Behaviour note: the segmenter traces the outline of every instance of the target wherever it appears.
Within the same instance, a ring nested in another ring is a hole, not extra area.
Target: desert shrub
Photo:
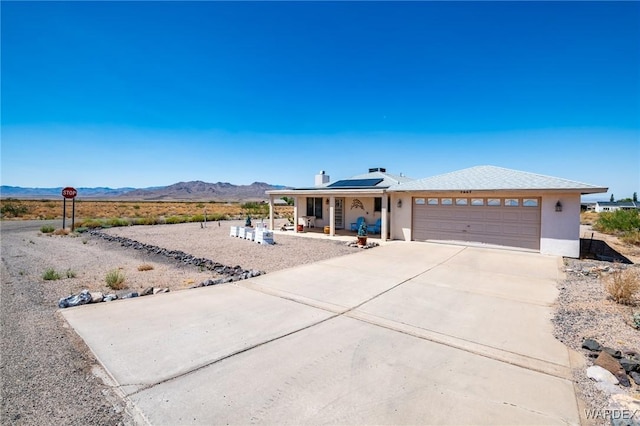
[[[640,230],[636,230],[634,231],[628,231],[623,234],[620,238],[623,242],[630,244],[636,245],[640,245]]]
[[[7,200],[0,208],[0,213],[3,217],[7,216],[8,217],[19,217],[24,215],[29,212],[29,208],[16,200],[11,199],[7,199]]]
[[[76,276],[76,272],[70,269],[66,269],[68,270],[65,272],[66,277],[69,278],[75,278]]]
[[[635,296],[640,289],[640,277],[637,272],[632,268],[621,270],[616,270],[609,275],[605,280],[605,289],[614,301],[621,304],[633,304]]]
[[[142,264],[137,267],[138,271],[147,271],[152,270],[154,269],[153,265],[149,264]]]
[[[58,229],[53,232],[53,235],[69,235],[70,231],[67,229]]]
[[[154,216],[148,216],[146,217],[137,219],[134,223],[141,225],[155,225],[160,223],[160,219],[158,217]]]
[[[220,213],[214,213],[212,214],[207,216],[208,220],[215,221],[227,220],[228,216],[226,214]]]
[[[74,231],[77,233],[83,233],[87,232],[89,228],[87,227],[81,226],[83,227],[76,227]],[[86,244],[86,240],[82,240],[84,241],[82,242]]]
[[[55,231],[55,229],[53,226],[49,225],[44,225],[40,228],[40,232],[45,233],[51,233]]]
[[[47,268],[43,274],[42,278],[45,280],[57,280],[61,279],[61,275],[56,271],[52,268]]]
[[[120,218],[112,218],[107,221],[108,226],[114,227],[129,226],[130,222],[126,219]]]
[[[182,216],[171,216],[167,218],[166,217],[165,223],[168,224],[174,224],[183,223],[187,221],[187,218],[186,218]]]
[[[608,232],[610,233],[635,231],[640,230],[640,212],[637,210],[619,210],[612,212],[605,212],[601,213],[593,228],[602,232]]]
[[[194,215],[189,218],[189,222],[204,222],[204,215],[200,214],[195,214],[197,215]]]
[[[102,222],[96,219],[88,219],[86,220],[85,220],[80,223],[81,227],[91,229],[100,228],[104,225]]]
[[[114,290],[120,290],[124,288],[125,276],[123,272],[118,269],[115,269],[108,272],[107,273],[105,278],[106,286]]]

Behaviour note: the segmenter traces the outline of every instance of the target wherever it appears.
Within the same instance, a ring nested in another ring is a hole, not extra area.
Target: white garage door
[[[413,202],[412,236],[415,241],[433,240],[445,240],[466,241],[535,249],[540,249],[540,198],[461,198],[440,197],[426,198],[414,197]]]

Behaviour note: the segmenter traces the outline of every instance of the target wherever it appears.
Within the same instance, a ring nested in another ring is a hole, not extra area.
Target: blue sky
[[[148,187],[192,180],[246,184],[256,181],[296,186],[309,186],[320,169],[337,179],[365,172],[370,167],[386,167],[389,172],[420,178],[478,165],[489,164],[608,186],[618,199],[640,191],[640,2],[266,2],[2,2],[1,184],[38,187],[73,186]]]

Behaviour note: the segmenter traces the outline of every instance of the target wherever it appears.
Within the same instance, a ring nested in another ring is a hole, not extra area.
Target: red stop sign
[[[77,195],[77,191],[75,188],[71,187],[65,187],[62,191],[62,195],[64,198],[71,199],[75,198]]]

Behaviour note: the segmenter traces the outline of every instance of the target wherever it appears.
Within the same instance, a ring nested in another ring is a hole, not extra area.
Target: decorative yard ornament
[[[363,210],[364,210],[364,208],[363,204],[360,200],[356,198],[357,199],[353,199],[350,209],[359,208]]]
[[[245,222],[245,226],[247,227],[251,227],[252,225],[250,216],[248,215],[246,220]]]

